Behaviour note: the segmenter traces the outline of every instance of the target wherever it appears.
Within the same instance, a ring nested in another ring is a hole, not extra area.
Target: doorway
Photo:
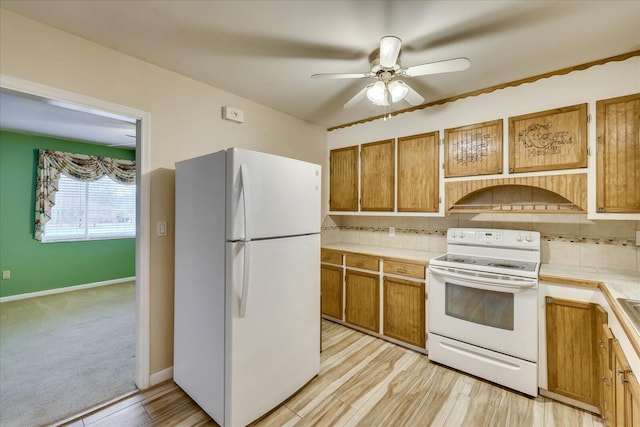
[[[149,113],[78,94],[23,80],[3,75],[2,79],[1,88],[29,95],[77,105],[88,110],[92,109],[109,112],[135,119],[136,123],[136,156],[137,165],[136,198],[135,288],[135,321],[136,325],[135,340],[135,384],[140,389],[148,388],[150,384],[149,361],[150,357],[149,350],[149,229],[150,191],[148,178],[149,174]]]

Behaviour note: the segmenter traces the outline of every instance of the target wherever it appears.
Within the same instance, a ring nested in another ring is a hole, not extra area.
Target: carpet
[[[4,427],[46,425],[76,414],[86,409],[136,389],[135,383],[136,307],[134,281],[46,296],[0,303],[0,425]]]

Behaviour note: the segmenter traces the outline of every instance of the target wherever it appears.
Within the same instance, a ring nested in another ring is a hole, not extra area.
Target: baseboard
[[[110,280],[85,284],[66,287],[48,290],[15,295],[0,298],[0,303],[25,299],[62,293],[91,288],[128,282],[136,280],[135,275],[134,277],[130,277]]]
[[[170,367],[150,375],[150,386],[153,386],[165,381],[173,378],[173,368],[172,366]]]
[[[539,388],[539,394],[541,395],[561,402],[599,415],[600,413],[599,409],[592,405],[578,401],[574,399],[549,391],[545,389]]]

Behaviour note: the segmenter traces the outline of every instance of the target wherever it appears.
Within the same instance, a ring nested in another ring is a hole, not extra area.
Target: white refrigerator
[[[320,264],[321,166],[306,162],[242,149],[231,149],[176,163],[174,351],[174,381],[221,426],[245,426],[280,404],[318,374],[320,365]]]

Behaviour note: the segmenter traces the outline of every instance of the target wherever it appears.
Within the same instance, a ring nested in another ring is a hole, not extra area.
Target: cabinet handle
[[[625,372],[623,370],[619,369],[618,368],[617,372],[620,377],[620,381],[622,385],[623,384],[628,381],[625,377]]]
[[[398,268],[395,270],[399,273],[407,273],[407,270],[403,268]]]
[[[362,262],[357,262],[356,265],[358,267],[363,267],[364,265],[364,263]]]
[[[602,377],[602,381],[604,386],[609,387],[610,387],[610,385],[607,381],[607,378],[606,377]]]

